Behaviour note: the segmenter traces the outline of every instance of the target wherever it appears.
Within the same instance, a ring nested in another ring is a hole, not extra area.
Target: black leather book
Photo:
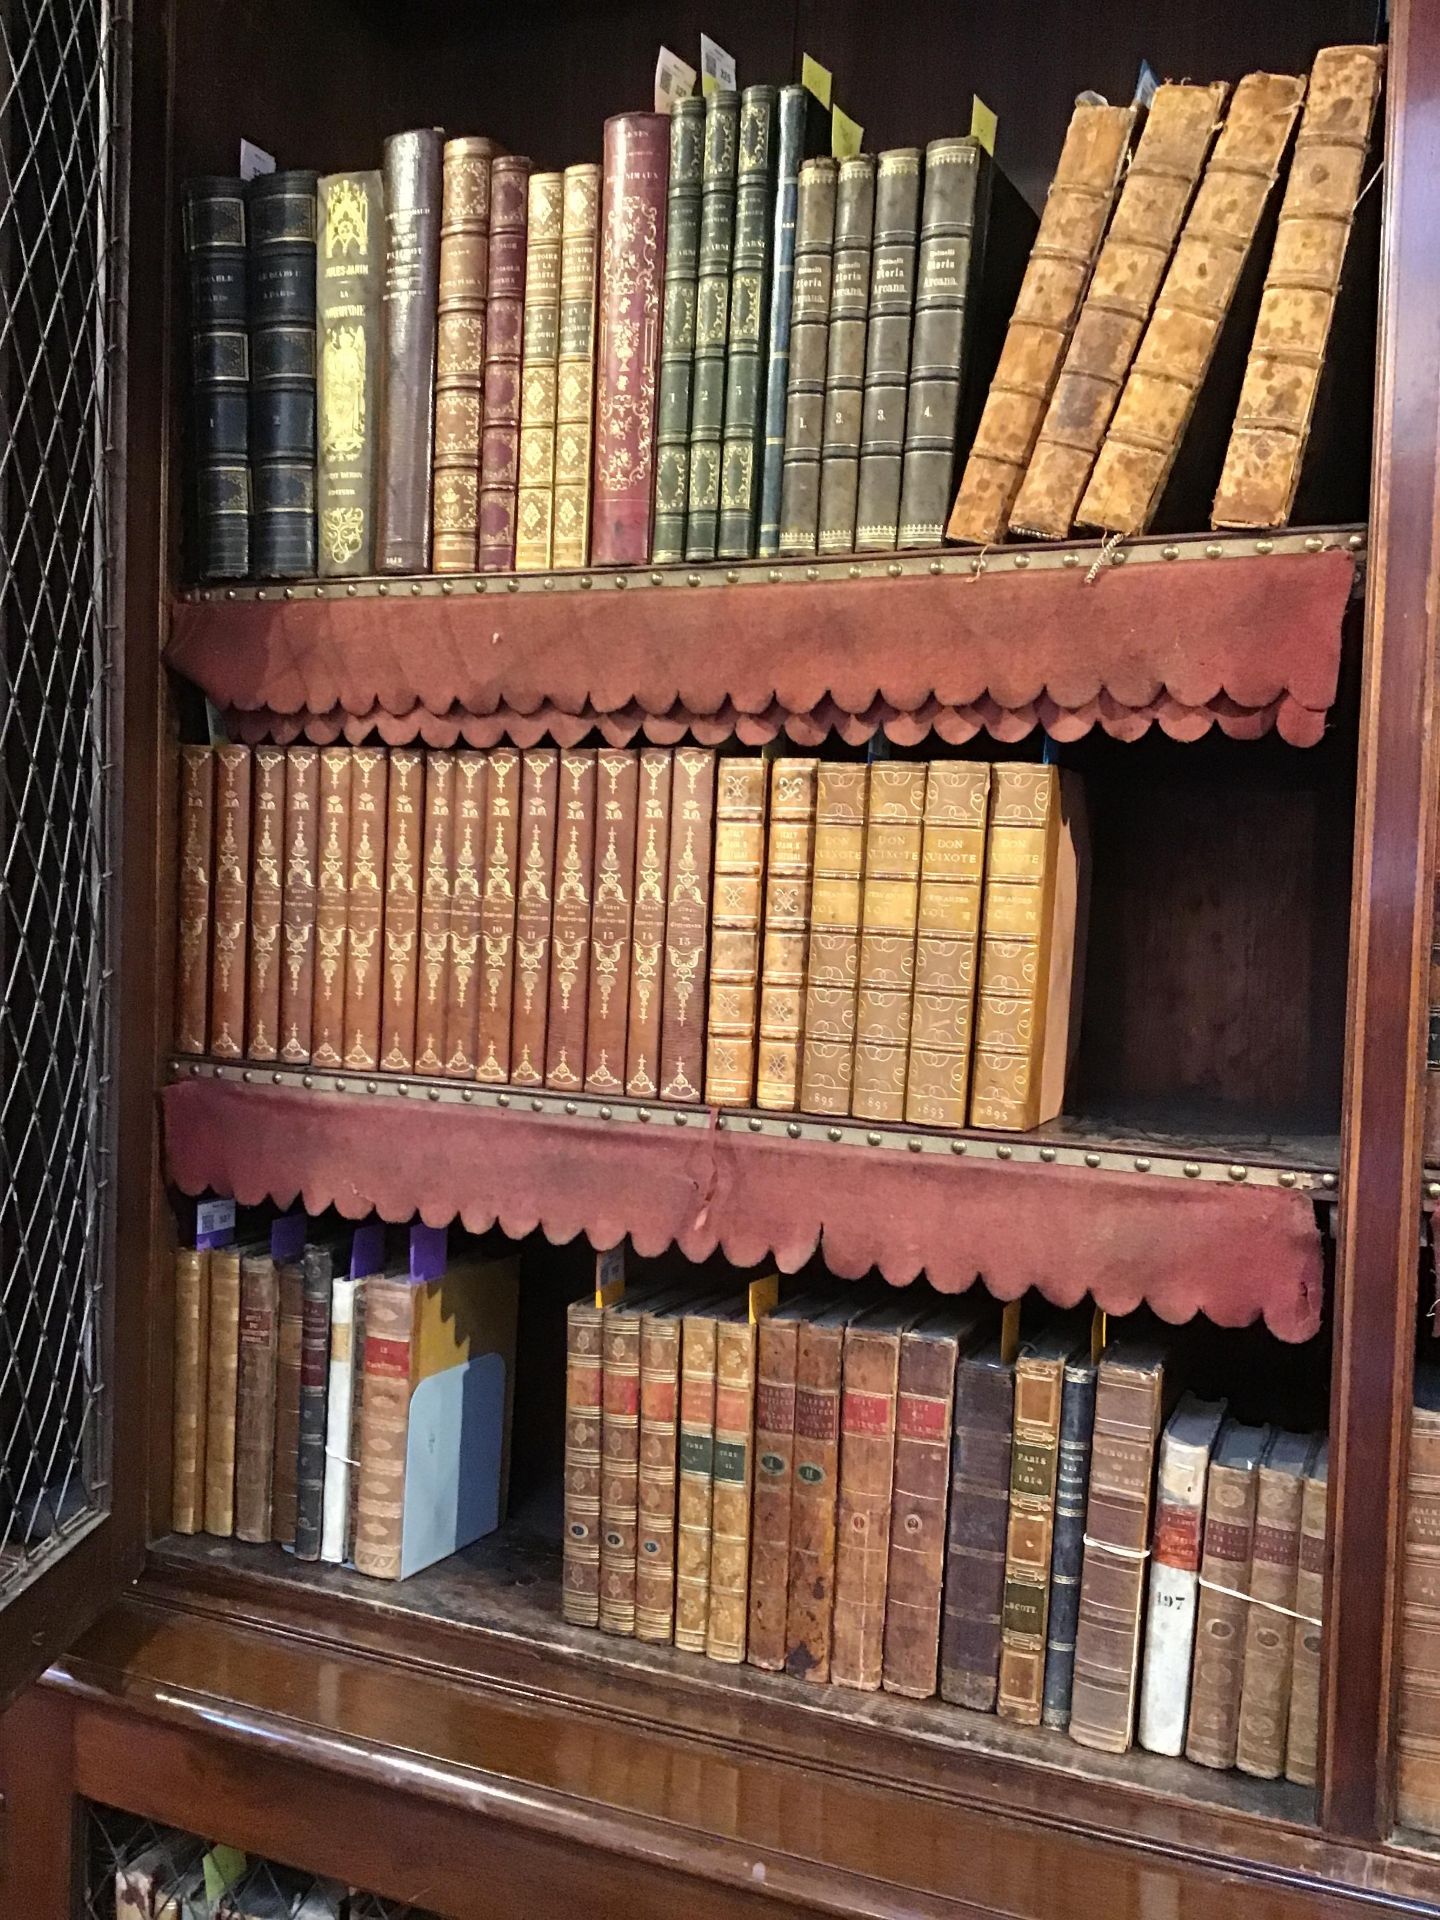
[[[782,471],[780,551],[787,554],[815,553],[817,543],[825,389],[838,173],[836,160],[819,156],[802,164],[798,186],[795,255]]]
[[[887,550],[895,548],[899,514],[921,186],[922,153],[915,147],[883,152],[878,163],[863,401],[855,544],[857,550]]]
[[[1071,1360],[1064,1368],[1062,1398],[1042,1716],[1043,1724],[1059,1728],[1068,1727],[1071,1698],[1095,1399],[1096,1366],[1087,1354]]]
[[[183,191],[183,229],[188,271],[191,354],[191,565],[200,579],[244,579],[250,568],[251,496],[249,457],[249,355],[245,188],[238,178],[207,176],[187,181]]]
[[[731,90],[717,90],[706,98],[695,338],[691,402],[690,451],[685,557],[690,560],[713,560],[717,554],[721,449],[723,429],[740,96]]]
[[[769,299],[775,189],[777,92],[773,86],[757,85],[744,89],[741,102],[721,470],[718,557],[747,559],[753,553],[757,528],[759,466],[763,429],[764,384],[767,364]]]
[[[251,418],[250,451],[254,508],[252,571],[261,578],[295,578],[316,572],[316,259],[317,175],[310,171],[285,171],[257,177],[248,187],[249,285],[251,340]]]
[[[430,127],[387,137],[383,150],[386,244],[382,307],[382,356],[375,568],[380,572],[423,573],[430,563],[434,393],[442,184],[443,132]]]
[[[651,558],[659,565],[684,559],[688,489],[691,398],[694,353],[705,101],[693,95],[676,103],[671,112],[663,317],[657,416],[655,504]]]
[[[382,179],[377,170],[326,176],[319,183],[318,286],[319,401],[317,495],[320,574],[334,578],[373,572],[375,459],[378,436],[378,376],[380,352],[380,308],[384,263],[385,231]]]
[[[876,176],[875,156],[862,154],[842,161],[839,169],[822,449],[818,549],[822,554],[852,551],[855,536]]]

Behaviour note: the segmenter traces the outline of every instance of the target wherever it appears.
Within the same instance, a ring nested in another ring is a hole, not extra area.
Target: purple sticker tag
[[[356,1279],[370,1277],[381,1272],[384,1264],[384,1224],[378,1219],[371,1219],[356,1228],[352,1239],[349,1278]]]
[[[218,1198],[199,1201],[196,1206],[195,1227],[195,1244],[197,1249],[203,1250],[228,1246],[234,1243],[236,1216],[236,1205],[233,1199]]]
[[[447,1267],[448,1227],[432,1228],[417,1222],[410,1228],[410,1276],[412,1281],[425,1282],[443,1278]]]
[[[302,1211],[277,1218],[272,1224],[270,1234],[270,1246],[271,1258],[278,1262],[292,1262],[300,1258],[303,1252],[306,1237],[307,1217]]]

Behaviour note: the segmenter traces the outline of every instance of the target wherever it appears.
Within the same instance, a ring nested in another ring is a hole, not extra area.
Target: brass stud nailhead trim
[[[1040,1157],[1043,1162],[1047,1163],[1053,1163],[1057,1157],[1055,1148],[1050,1147],[1042,1147],[1040,1150]]]
[[[1101,1161],[1099,1153],[1089,1152],[1084,1155],[1084,1163],[1088,1168],[1097,1169],[1101,1166]]]
[[[1191,1162],[1186,1162],[1183,1167],[1183,1173],[1188,1178],[1196,1178],[1200,1177],[1201,1169],[1198,1164]]]
[[[997,1157],[1002,1160],[1010,1160],[1013,1155],[1013,1148],[1007,1145],[1002,1145],[997,1148]]]
[[[867,1144],[873,1147],[878,1147],[881,1142],[881,1136],[878,1132],[870,1131],[866,1135]]]

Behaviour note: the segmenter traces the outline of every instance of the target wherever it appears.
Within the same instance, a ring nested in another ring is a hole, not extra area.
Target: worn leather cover
[[[920,149],[911,147],[881,153],[877,167],[873,245],[863,396],[855,546],[859,550],[889,550],[897,544],[916,276],[923,157]]]
[[[639,758],[634,751],[600,749],[596,756],[596,824],[584,1073],[585,1091],[603,1096],[623,1093],[632,950],[631,943],[637,829]]]
[[[208,746],[182,746],[179,750],[180,795],[177,899],[178,921],[174,1032],[176,1052],[201,1055],[207,1048],[215,813],[215,754]]]
[[[1437,1680],[1440,1670],[1440,1554],[1440,1368],[1424,1360],[1416,1368],[1407,1480],[1397,1743],[1396,1811],[1400,1823],[1431,1833],[1440,1831],[1440,1774],[1437,1770]]]
[[[717,1319],[714,1446],[713,1450],[710,1589],[705,1648],[709,1658],[735,1665],[745,1660],[749,1586],[755,1402],[756,1329],[743,1306],[732,1316]]]
[[[704,1653],[708,1628],[716,1384],[716,1318],[712,1312],[692,1312],[683,1318],[682,1333],[678,1458],[674,1645],[687,1651]]]
[[[410,1072],[414,1065],[417,991],[419,972],[419,913],[423,866],[425,755],[420,751],[396,749],[389,756],[388,813],[385,840],[385,885],[382,992],[380,1014],[380,1067],[387,1072]]]
[[[718,557],[744,560],[756,551],[761,454],[763,442],[777,153],[777,92],[772,85],[747,86],[741,98],[723,434],[722,438]]]
[[[967,1117],[969,1069],[991,767],[985,762],[931,761],[927,774],[918,903],[914,991],[904,1117],[916,1123],[962,1128]]]
[[[1193,1661],[1204,1504],[1209,1465],[1225,1414],[1225,1402],[1205,1402],[1186,1392],[1166,1424],[1159,1444],[1153,1533],[1146,1594],[1137,1729],[1138,1744],[1148,1751],[1175,1756],[1183,1753]]]
[[[1092,1439],[1097,1366],[1087,1353],[1068,1361],[1064,1371],[1050,1581],[1051,1586],[1042,1711],[1042,1724],[1060,1729],[1069,1726]]]
[[[705,1099],[711,1106],[750,1106],[754,1096],[769,763],[757,757],[729,757],[719,760],[715,809],[715,850],[709,988],[707,1005]]]
[[[640,1428],[641,1314],[639,1305],[623,1298],[602,1312],[603,1383],[601,1465],[599,1626],[606,1632],[633,1636],[635,1632]]]
[[[662,322],[655,438],[655,484],[651,557],[657,565],[683,561],[688,490],[690,418],[695,337],[705,102],[699,95],[675,102],[670,115]]]
[[[241,1307],[241,1248],[233,1246],[213,1249],[209,1256],[209,1346],[203,1358],[205,1421],[203,1531],[215,1537],[231,1537],[235,1530],[238,1367]]]
[[[734,91],[717,88],[706,97],[702,176],[701,215],[696,301],[695,346],[691,394],[690,445],[685,557],[692,561],[714,560],[717,551],[720,496],[720,460],[723,429],[739,135],[740,99]]]
[[[522,797],[521,756],[509,747],[499,747],[490,754],[486,799],[484,888],[480,908],[481,954],[476,1074],[481,1081],[504,1083],[509,1077],[515,958],[515,936]]]
[[[318,424],[317,480],[318,568],[321,577],[363,576],[374,571],[376,451],[378,439],[382,292],[386,243],[382,174],[376,170],[324,176],[319,183],[319,222],[317,242]]]
[[[509,569],[514,563],[524,303],[527,263],[528,185],[532,162],[525,157],[501,155],[492,162],[490,221],[477,558],[481,571]]]
[[[553,560],[555,567],[582,568],[590,556],[592,443],[595,406],[597,246],[600,211],[601,168],[591,162],[569,166],[564,174],[556,413]]]
[[[547,1086],[563,1091],[578,1091],[583,1087],[586,1039],[597,788],[595,749],[579,749],[560,755],[558,789],[548,1017],[545,1056]]]
[[[802,1058],[815,837],[816,801],[820,763],[815,759],[777,757],[771,764],[770,816],[766,860],[766,879],[756,1077],[756,1104],[762,1109],[789,1111],[798,1106]]]
[[[344,1065],[361,1073],[375,1070],[381,1050],[381,1009],[384,991],[384,956],[383,935],[388,772],[388,755],[383,748],[356,748],[352,753],[350,833],[345,954]]]
[[[192,563],[199,579],[242,579],[250,571],[251,487],[249,460],[250,341],[248,328],[247,229],[244,183],[234,177],[204,176],[184,182],[182,220],[188,279],[190,347],[191,457],[194,463]]]
[[[715,805],[716,760],[712,750],[680,747],[674,754],[671,804],[661,1041],[660,1098],[672,1102],[699,1103],[705,1073],[704,1044],[710,913],[710,883]]]
[[[486,873],[487,767],[485,755],[462,751],[455,756],[452,798],[453,869],[449,902],[448,989],[443,1057],[445,1074],[456,1078],[475,1079],[478,1062],[478,1012],[481,995],[481,961],[482,905]]]
[[[283,924],[283,962],[280,998],[280,1059],[289,1065],[304,1064],[310,1060],[313,1018],[318,859],[321,823],[320,800],[320,750],[305,746],[291,746],[286,751],[286,801],[284,839]]]
[[[343,1069],[351,820],[352,748],[327,746],[320,754],[319,807],[315,928],[316,941],[311,1057],[314,1064],[334,1071]]]
[[[298,1510],[298,1466],[303,1328],[303,1268],[299,1260],[276,1262],[277,1310],[274,1453],[271,1501],[271,1537],[276,1543],[291,1548],[295,1547]]]
[[[601,1476],[602,1470],[603,1372],[602,1313],[590,1293],[568,1306],[564,1472],[564,1536],[562,1558],[562,1616],[570,1624],[594,1627],[599,1625]]]
[[[1233,1426],[1222,1435],[1208,1474],[1203,1549],[1185,1753],[1188,1760],[1219,1769],[1233,1768],[1237,1743],[1247,1607],[1253,1548],[1258,1467],[1271,1440],[1270,1430]]]
[[[987,1712],[995,1708],[1000,1655],[1014,1394],[1014,1366],[1003,1359],[998,1341],[991,1341],[972,1354],[962,1354],[957,1363],[940,1659],[940,1695],[949,1702]]]
[[[442,195],[442,134],[429,127],[389,136],[383,146],[386,239],[382,318],[381,426],[377,482],[376,568],[382,573],[426,572],[431,556],[431,502],[437,306]]]
[[[638,1640],[668,1645],[673,1637],[675,1606],[675,1561],[679,1394],[682,1321],[678,1309],[645,1311],[640,1325],[640,1415],[634,1595],[634,1632]]]
[[[756,553],[763,557],[779,553],[784,455],[796,254],[800,168],[809,157],[821,154],[830,142],[830,118],[809,88],[797,83],[780,88],[776,114],[776,188],[773,205],[768,330],[768,360],[763,401],[763,441],[758,492]]]
[[[1305,1476],[1316,1444],[1311,1436],[1280,1432],[1257,1474],[1255,1531],[1249,1591],[1253,1601],[1246,1618],[1245,1652],[1235,1764],[1240,1771],[1267,1780],[1283,1775],[1289,1716],[1295,1623],[1294,1612]]]
[[[791,1521],[799,1312],[788,1307],[761,1318],[757,1328],[752,1536],[746,1658],[750,1665],[779,1672],[785,1664]]]
[[[254,1060],[275,1060],[278,1051],[283,903],[283,839],[285,815],[285,752],[277,747],[256,747],[252,763],[253,813],[252,819],[247,1014],[245,1056]]]
[[[825,387],[818,526],[818,551],[823,554],[849,552],[855,543],[864,382],[876,192],[876,157],[863,154],[842,161],[839,168]]]
[[[869,768],[863,764],[826,761],[818,768],[810,940],[807,958],[803,1052],[799,1105],[804,1112],[849,1115],[854,1063],[854,1039]]]
[[[870,765],[855,1031],[855,1059],[851,1101],[851,1114],[867,1119],[897,1121],[903,1119],[915,958],[916,924],[927,769],[924,763],[877,760]]]
[[[415,1311],[419,1290],[411,1284],[407,1273],[370,1276],[366,1283],[366,1331],[357,1482],[357,1514],[353,1558],[356,1569],[375,1578],[399,1579],[402,1563],[406,1451],[411,1390]]]
[[[172,1492],[170,1523],[174,1533],[194,1535],[204,1525],[206,1432],[206,1378],[209,1354],[210,1288],[210,1254],[207,1250],[179,1247],[175,1254],[173,1427]]]
[[[662,1015],[666,973],[666,924],[669,883],[669,856],[674,756],[666,749],[647,748],[640,753],[637,829],[633,895],[632,939],[625,1063],[625,1090],[634,1098],[653,1098],[658,1092],[661,1069]]]
[[[415,1066],[419,1072],[433,1075],[443,1073],[448,1015],[450,902],[454,873],[454,806],[455,756],[446,752],[427,756],[422,878],[419,917],[419,968],[416,1005]]]
[[[476,567],[488,277],[491,170],[497,145],[486,137],[466,136],[444,142],[442,169],[442,209],[439,248],[435,381],[432,566],[435,572],[470,572]]]
[[[559,785],[559,755],[555,750],[541,748],[524,754],[521,770],[521,830],[516,908],[510,1078],[515,1084],[537,1086],[543,1082],[550,987],[550,949]]]
[[[253,509],[251,572],[262,578],[296,578],[316,571],[316,260],[317,175],[300,169],[258,176],[247,187],[249,255],[250,387],[250,451]]]
[[[297,1559],[313,1562],[320,1558],[326,1464],[326,1427],[331,1321],[331,1295],[334,1261],[332,1248],[325,1245],[306,1245],[302,1257],[302,1307],[297,1460],[297,1497],[294,1545]]]
[[[236,1537],[254,1543],[269,1543],[272,1524],[272,1479],[275,1439],[278,1296],[276,1264],[267,1252],[247,1251],[240,1261],[234,1473],[234,1530]]]
[[[803,162],[798,182],[793,290],[782,469],[779,551],[785,554],[813,554],[817,549],[825,404],[825,383],[833,275],[839,163],[826,155]]]
[[[528,219],[514,564],[518,571],[546,570],[553,560],[553,502],[564,188],[563,173],[531,173],[528,184]]]
[[[1314,1786],[1318,1777],[1319,1713],[1326,1551],[1328,1444],[1322,1436],[1307,1472],[1302,1496],[1301,1525],[1294,1606],[1299,1619],[1295,1622],[1289,1721],[1286,1740],[1285,1777],[1299,1785]]]
[[[785,1669],[794,1677],[823,1685],[829,1680],[833,1627],[838,1485],[841,1454],[841,1399],[846,1325],[867,1302],[858,1298],[802,1321],[797,1344],[794,1435]]]
[[[251,819],[252,751],[245,746],[221,745],[215,749],[215,834],[210,1009],[210,1052],[220,1058],[239,1059],[243,1053],[245,1034],[246,976]]]

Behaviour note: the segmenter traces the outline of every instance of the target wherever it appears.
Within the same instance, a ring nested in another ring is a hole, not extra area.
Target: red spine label
[[[756,1426],[759,1431],[784,1433],[792,1430],[795,1423],[796,1391],[791,1384],[761,1381],[758,1386],[756,1404]]]
[[[1200,1556],[1200,1512],[1195,1507],[1162,1500],[1157,1504],[1153,1551],[1155,1562],[1186,1571],[1198,1570]]]
[[[947,1400],[907,1394],[900,1397],[897,1412],[897,1429],[901,1437],[923,1441],[943,1441],[948,1437],[949,1423],[949,1404]]]
[[[640,1402],[640,1385],[638,1373],[617,1374],[612,1370],[607,1370],[604,1377],[604,1409],[607,1414],[619,1416],[633,1416],[638,1414]]]
[[[881,1436],[890,1432],[894,1409],[894,1401],[888,1395],[852,1390],[847,1390],[844,1395],[842,1431],[847,1434]]]
[[[644,1380],[641,1394],[641,1412],[645,1420],[660,1423],[673,1422],[676,1417],[678,1396],[676,1380],[667,1377]]]
[[[411,1356],[409,1339],[378,1336],[371,1332],[366,1335],[364,1369],[366,1375],[384,1379],[408,1380],[410,1374]]]
[[[795,1431],[798,1437],[813,1440],[834,1440],[838,1435],[838,1395],[832,1390],[803,1387],[797,1387],[795,1395]]]

